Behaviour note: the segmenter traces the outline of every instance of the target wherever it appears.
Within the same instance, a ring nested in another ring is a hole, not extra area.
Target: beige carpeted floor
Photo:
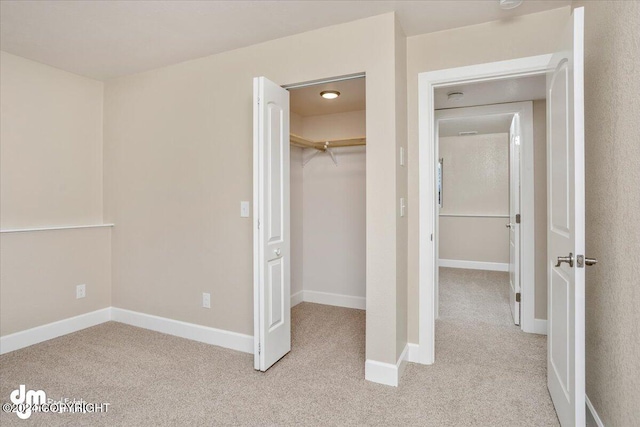
[[[441,316],[437,323],[437,362],[431,366],[409,364],[398,389],[364,381],[364,347],[365,311],[302,303],[293,309],[293,351],[266,373],[255,372],[252,368],[253,356],[112,322],[0,356],[0,401],[8,402],[10,392],[20,384],[46,391],[49,397],[81,398],[89,402],[107,402],[111,404],[107,414],[35,414],[27,421],[19,420],[15,414],[0,414],[1,426],[50,425],[125,426],[284,425],[546,426],[557,426],[558,422],[546,388],[545,371],[546,337],[521,333],[509,320],[506,273],[441,269]]]

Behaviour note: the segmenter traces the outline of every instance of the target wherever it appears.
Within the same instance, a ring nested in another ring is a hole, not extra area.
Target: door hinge
[[[517,293],[516,292],[515,297],[516,302],[520,303],[521,301],[521,293]]]
[[[258,353],[260,356],[261,352],[261,343],[258,343]]]
[[[430,239],[432,242],[433,240],[433,234],[431,234]]]
[[[516,223],[519,224],[521,223],[521,216],[520,214],[516,214]]]
[[[259,106],[261,101],[259,97],[258,96],[257,101],[257,102]]]
[[[257,228],[260,229],[260,219],[258,219],[257,222]]]

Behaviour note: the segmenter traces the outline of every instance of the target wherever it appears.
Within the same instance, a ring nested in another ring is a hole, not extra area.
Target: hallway
[[[460,412],[457,425],[559,425],[546,385],[546,336],[525,333],[513,324],[508,302],[509,296],[508,273],[500,272],[445,268],[440,268],[440,315],[436,322],[436,363],[429,368],[446,384],[439,385],[452,393],[457,389],[461,407],[471,405],[474,409]],[[412,369],[418,365],[409,365]],[[446,378],[448,372],[452,378]]]

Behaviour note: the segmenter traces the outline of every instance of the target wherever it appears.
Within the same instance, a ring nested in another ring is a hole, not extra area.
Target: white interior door
[[[254,78],[254,273],[254,369],[265,371],[291,350],[290,288],[290,191],[289,92],[263,77]]]
[[[585,244],[584,146],[583,56],[584,8],[578,8],[573,11],[572,19],[562,37],[559,52],[553,55],[547,76],[548,212],[548,367],[548,388],[562,426],[585,426],[585,272],[583,263]]]
[[[509,222],[507,226],[509,229],[509,271],[510,293],[510,307],[515,324],[520,326],[520,297],[521,293],[520,284],[520,195],[521,188],[520,163],[520,149],[521,135],[520,118],[518,114],[514,114],[510,128],[509,157]]]

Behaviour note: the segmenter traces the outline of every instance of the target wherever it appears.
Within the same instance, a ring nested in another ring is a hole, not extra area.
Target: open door
[[[584,8],[578,8],[573,11],[572,18],[560,41],[560,49],[552,58],[547,76],[547,93],[548,219],[548,386],[561,426],[584,426],[586,417],[585,404],[585,278],[584,261],[585,239],[584,138],[583,61]]]
[[[520,118],[518,114],[515,114],[512,120],[509,137],[510,138],[509,147],[509,224],[506,225],[509,229],[509,271],[510,293],[510,307],[515,324],[520,326],[520,297],[521,293],[520,284],[520,195],[521,188],[520,183],[520,153],[521,135]]]
[[[289,92],[263,77],[254,78],[254,150],[253,154],[254,198],[254,368],[264,372],[291,350],[290,279],[290,168]]]

